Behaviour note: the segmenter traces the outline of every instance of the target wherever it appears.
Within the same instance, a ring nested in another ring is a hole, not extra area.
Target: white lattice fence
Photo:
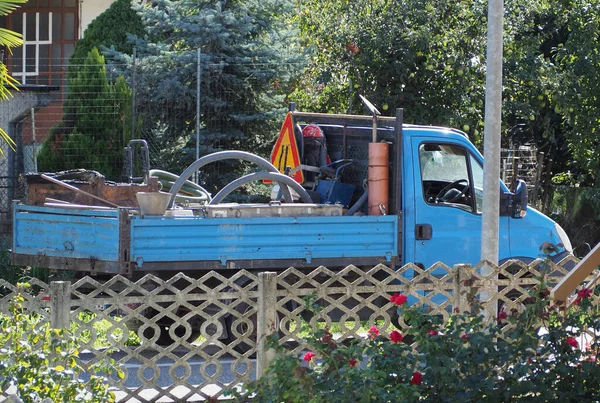
[[[482,263],[474,267],[461,265],[450,268],[440,263],[426,270],[409,264],[396,271],[382,265],[365,270],[350,266],[338,272],[323,267],[307,272],[291,268],[279,273],[253,273],[242,271],[225,275],[210,271],[197,280],[180,273],[165,281],[150,274],[135,282],[119,276],[102,283],[88,276],[72,284],[55,282],[49,286],[40,282],[34,284],[44,290],[40,295],[26,295],[26,307],[33,312],[40,312],[54,327],[70,327],[81,342],[85,367],[109,355],[115,359],[125,374],[125,380],[113,379],[113,384],[120,401],[203,401],[222,394],[223,390],[237,383],[254,379],[268,363],[272,353],[264,350],[264,336],[276,332],[291,354],[296,354],[309,347],[303,341],[302,324],[332,329],[340,339],[361,337],[369,327],[375,325],[387,332],[394,326],[407,327],[395,316],[395,308],[389,301],[391,294],[402,293],[409,297],[409,302],[427,305],[432,312],[445,318],[455,309],[468,310],[473,299],[484,299],[481,303],[493,319],[498,308],[506,310],[518,309],[528,296],[528,289],[538,284],[539,277],[544,274],[549,284],[556,283],[567,271],[561,267],[541,260],[529,266],[514,261],[497,267]],[[1,310],[6,311],[9,299],[17,289],[6,284],[7,295],[0,300]],[[307,296],[321,308],[314,314],[306,309]]]

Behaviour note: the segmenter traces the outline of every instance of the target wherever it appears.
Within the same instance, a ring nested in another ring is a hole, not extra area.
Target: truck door
[[[477,264],[480,260],[481,248],[482,205],[483,195],[483,162],[480,153],[475,154],[467,145],[445,142],[435,139],[413,138],[413,156],[415,163],[415,179],[414,183],[415,221],[414,235],[415,239],[414,262],[427,268],[439,261],[449,266],[459,263]],[[508,217],[500,217],[500,249],[508,250]]]

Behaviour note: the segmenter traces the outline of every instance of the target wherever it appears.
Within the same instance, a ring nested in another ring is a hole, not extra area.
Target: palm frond
[[[18,81],[9,75],[6,66],[0,62],[0,101],[9,99],[11,95],[10,93],[10,89],[18,90],[15,84],[18,84]],[[22,45],[22,35],[0,27],[0,46],[6,46],[10,52],[10,48]],[[15,10],[19,5],[27,2],[27,0],[0,0],[0,16],[4,16]],[[16,149],[16,145],[12,138],[0,127],[0,139],[7,144],[14,152]],[[2,148],[0,148],[0,156],[4,155]]]
[[[16,151],[16,144],[12,138],[1,128],[0,129],[0,138],[9,145],[10,148],[14,151]],[[0,155],[4,155],[4,153],[1,147],[0,148]]]
[[[10,99],[11,95],[10,91],[13,90],[19,91],[16,85],[20,84],[18,80],[8,74],[7,66],[0,62],[0,101],[6,100]]]
[[[4,28],[0,28],[0,43],[4,46],[12,47],[16,47],[22,45],[23,43],[21,34],[13,31],[8,30]]]
[[[0,15],[6,15],[18,8],[20,4],[23,4],[27,2],[27,0],[0,0]]]

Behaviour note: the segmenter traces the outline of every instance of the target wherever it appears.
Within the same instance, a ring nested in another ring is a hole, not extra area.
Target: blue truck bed
[[[398,216],[312,216],[256,218],[206,218],[202,216],[158,217],[140,217],[122,209],[99,210],[32,206],[15,203],[13,210],[13,262],[17,264],[80,271],[130,274],[137,271],[167,270],[172,271],[222,269],[284,269],[290,267],[341,266],[384,263],[390,265],[398,263],[399,221]]]

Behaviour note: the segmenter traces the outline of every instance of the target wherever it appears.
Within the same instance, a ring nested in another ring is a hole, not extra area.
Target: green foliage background
[[[0,314],[0,389],[4,391],[11,387],[15,389],[17,395],[26,403],[35,403],[47,398],[54,402],[80,402],[103,403],[115,401],[115,393],[109,390],[108,378],[113,376],[123,379],[125,374],[115,366],[114,361],[101,360],[87,367],[89,377],[87,381],[79,380],[77,376],[85,371],[79,356],[79,344],[73,335],[62,329],[51,329],[49,322],[43,320],[43,316],[27,312],[23,305],[24,299],[23,294],[30,286],[26,283],[19,284],[20,292],[10,300],[9,312]]]
[[[200,123],[200,155],[226,149],[244,149],[267,157],[289,101],[295,101],[301,111],[364,113],[358,94],[363,94],[385,114],[392,115],[397,107],[404,108],[406,122],[449,126],[464,130],[479,148],[483,141],[487,14],[487,1],[415,0],[333,0],[273,1],[243,0],[230,2],[188,0],[138,3],[118,0],[89,26],[76,48],[74,59],[84,56],[96,45],[106,55],[110,72],[118,71],[136,91],[136,135],[151,142],[153,166],[179,173],[195,159],[197,51],[201,50]],[[502,139],[504,147],[531,144],[545,154],[541,196],[546,207],[552,199],[552,184],[597,188],[600,183],[600,160],[595,153],[599,147],[600,85],[600,2],[587,0],[516,0],[505,3]],[[88,111],[77,99],[69,99],[63,123],[53,131],[51,144],[45,145],[42,167],[73,166],[89,159],[97,170],[117,176],[121,161],[115,153],[112,169],[106,159],[97,156],[102,149],[117,150],[131,135],[131,110],[120,110],[121,122],[103,122],[102,127],[112,127],[112,137],[83,128]],[[247,168],[228,163],[203,169],[202,182],[211,192],[240,175]],[[69,71],[69,83],[78,86],[76,70],[90,68],[80,66]],[[119,109],[129,105],[123,83],[123,101]],[[110,74],[107,85],[114,85],[116,75]],[[53,162],[49,152],[59,155]],[[138,52],[133,60],[133,46]]]

